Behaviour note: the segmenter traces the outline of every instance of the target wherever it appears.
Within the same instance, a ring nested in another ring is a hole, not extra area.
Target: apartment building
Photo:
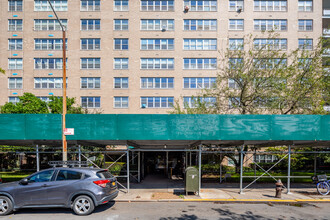
[[[67,29],[67,97],[75,97],[78,105],[100,112],[117,114],[122,113],[168,113],[177,99],[182,106],[184,101],[190,104],[194,101],[190,98],[203,88],[209,88],[216,80],[219,54],[228,48],[240,49],[246,35],[252,34],[256,42],[263,43],[264,30],[274,30],[279,36],[275,40],[285,51],[293,50],[300,46],[316,44],[322,33],[328,34],[325,11],[318,0],[148,0],[51,0],[60,19]],[[6,70],[6,75],[0,75],[0,105],[10,102],[17,102],[19,96],[28,91],[46,101],[52,96],[62,96],[62,34],[60,26],[46,0],[1,0],[0,5],[0,22],[2,31],[0,37],[0,66]],[[206,101],[213,102],[215,98],[209,97]]]

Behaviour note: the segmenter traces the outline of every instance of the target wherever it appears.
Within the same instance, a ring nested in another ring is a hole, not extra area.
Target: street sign
[[[63,132],[65,136],[66,135],[74,135],[74,128],[65,128]]]

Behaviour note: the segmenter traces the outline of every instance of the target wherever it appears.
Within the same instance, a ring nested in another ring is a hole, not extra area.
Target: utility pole
[[[48,0],[48,2],[55,16],[61,27],[62,31],[62,56],[63,54],[62,60],[63,63],[62,70],[63,68],[62,85],[63,90],[62,97],[63,101],[62,120],[62,133],[61,131],[62,137],[62,147],[63,161],[67,161],[67,142],[66,137],[64,133],[64,131],[66,127],[66,116],[67,110],[66,91],[66,44],[66,32],[65,28],[60,20],[57,15],[50,0]]]

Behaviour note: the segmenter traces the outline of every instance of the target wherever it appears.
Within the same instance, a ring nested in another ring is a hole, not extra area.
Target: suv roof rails
[[[88,162],[86,161],[49,161],[48,164],[49,165],[53,167],[53,168],[57,167],[61,167],[66,166],[70,168],[77,167],[88,167]]]

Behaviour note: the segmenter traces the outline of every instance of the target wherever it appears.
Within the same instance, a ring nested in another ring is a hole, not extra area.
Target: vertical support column
[[[142,179],[144,179],[144,152],[142,152],[142,168],[141,166],[142,170]]]
[[[254,163],[254,175],[255,179],[254,177],[255,181],[257,177],[256,176],[256,163],[255,165],[256,161],[255,163],[256,159],[255,161],[256,155],[256,149],[255,149],[253,161]]]
[[[36,145],[36,159],[37,171],[40,171],[40,165],[39,150],[39,145]]]
[[[189,163],[191,167],[192,163],[192,152],[190,150],[190,156],[189,160],[190,158],[190,163]]]
[[[78,148],[78,157],[79,163],[79,167],[81,167],[81,145],[79,145]]]
[[[138,180],[139,184],[141,180],[140,169],[140,158],[141,160],[140,156],[141,152],[138,152]]]
[[[201,187],[202,172],[201,167],[202,152],[202,148],[200,144],[199,146],[199,186],[198,195],[200,195]]]
[[[287,194],[292,194],[290,191],[290,181],[291,177],[290,179],[291,171],[291,145],[289,145],[288,148],[288,169],[287,184]]]
[[[188,166],[188,153],[186,150],[185,155],[185,170]]]
[[[243,149],[244,145],[241,146],[240,157],[240,194],[244,194],[243,189]]]
[[[165,172],[167,176],[167,179],[169,175],[168,174],[168,154],[169,154],[167,150],[166,153],[166,172]]]
[[[220,183],[222,183],[222,164],[221,166],[222,161],[221,158],[222,160],[222,155],[220,152],[220,159],[219,157],[220,160],[219,161],[220,165],[219,163],[220,171]]]
[[[130,178],[130,173],[129,164],[130,160],[129,155],[129,148],[127,145],[127,153],[126,151],[127,157],[127,193],[129,193],[130,185],[130,180],[129,182]]]

